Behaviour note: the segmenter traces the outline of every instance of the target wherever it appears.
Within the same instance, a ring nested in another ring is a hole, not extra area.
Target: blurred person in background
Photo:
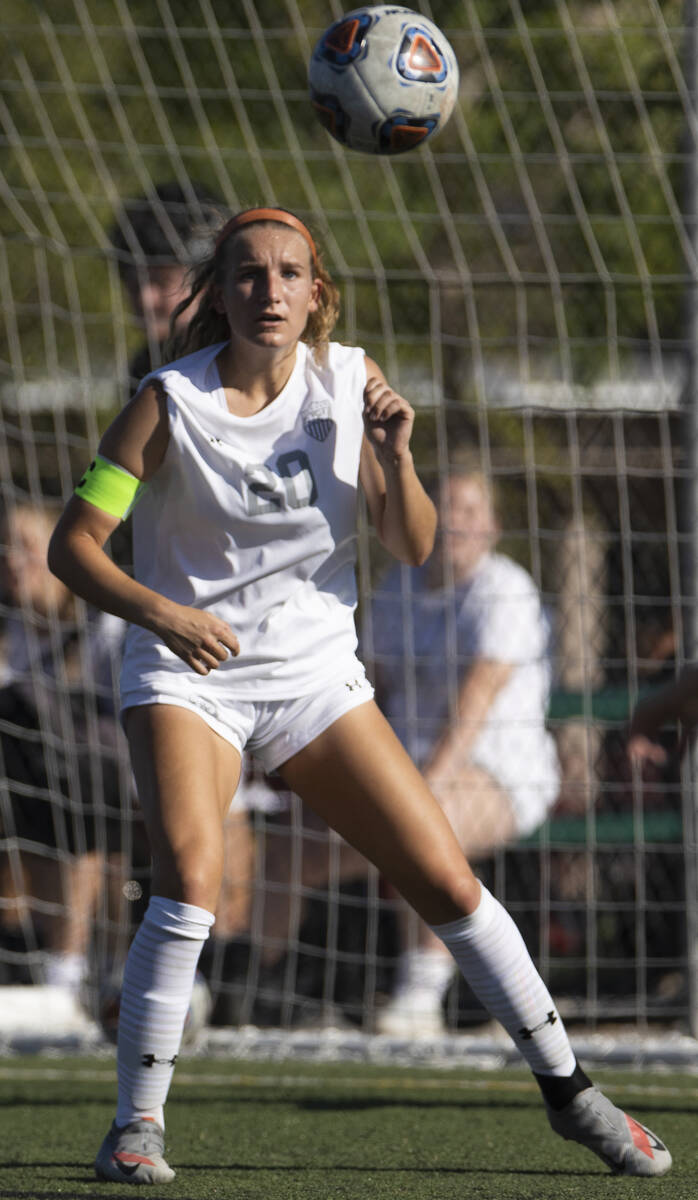
[[[632,713],[628,730],[627,751],[631,760],[641,766],[646,763],[661,767],[666,764],[672,751],[663,742],[660,736],[666,726],[680,723],[681,729],[677,739],[674,753],[679,758],[688,746],[698,725],[698,665],[690,664],[683,668],[675,679],[645,696],[637,703]]]
[[[0,654],[0,747],[7,792],[0,822],[4,838],[21,842],[15,856],[10,852],[3,862],[4,933],[30,925],[41,952],[41,981],[70,991],[77,1002],[83,1000],[96,912],[103,894],[108,854],[116,883],[113,892],[120,893],[120,778],[130,779],[125,742],[115,715],[115,687],[125,626],[118,618],[86,608],[48,571],[46,555],[57,512],[45,505],[24,500],[6,509],[2,523],[2,590],[7,612]]]
[[[208,233],[218,225],[221,202],[197,181],[189,181],[186,188],[173,180],[156,185],[152,192],[125,201],[110,234],[110,241],[118,256],[120,277],[131,309],[145,333],[145,341],[130,362],[131,387],[135,387],[143,377],[166,361],[166,344],[171,333],[171,317],[188,292],[190,271],[206,250]],[[186,325],[193,314],[188,312],[182,319]]]
[[[550,684],[548,653],[549,631],[535,582],[522,566],[494,549],[500,534],[492,489],[483,472],[468,463],[453,467],[440,487],[438,545],[423,568],[393,567],[375,591],[370,615],[375,653],[375,685],[380,706],[436,796],[469,860],[478,862],[498,848],[533,832],[547,816],[559,793],[559,766],[553,738],[545,726]],[[437,937],[404,906],[399,915],[401,949],[393,994],[375,1018],[378,1032],[397,1035],[430,1035],[444,1030],[444,998],[455,976],[453,960]]]
[[[249,966],[248,988],[242,1011],[254,1025],[348,1025],[346,1010],[353,1009],[361,1022],[365,1019],[365,925],[370,901],[365,888],[370,863],[285,785],[280,776],[266,777],[252,759],[246,759],[246,769],[233,804],[253,812],[259,835],[249,918],[249,937],[238,962]],[[351,887],[354,900],[349,909],[344,908],[346,884]],[[329,926],[334,926],[335,959],[328,943]],[[333,980],[331,997],[325,992],[329,975]]]
[[[222,201],[199,180],[188,180],[186,186],[172,179],[158,183],[151,192],[125,200],[111,229],[110,241],[118,256],[120,276],[129,306],[146,336],[129,364],[130,388],[134,391],[145,376],[168,360],[168,341],[187,325],[196,312],[196,302],[172,323],[177,307],[189,292],[192,271],[208,248],[211,230],[219,227]],[[247,930],[250,919],[251,887],[255,864],[254,840],[248,811],[268,790],[262,777],[249,795],[243,779],[234,806],[229,812],[226,830],[226,864],[225,881],[217,913],[216,929],[201,967],[216,986],[222,974],[238,972],[246,965],[246,954],[240,955],[236,938]],[[120,528],[110,547],[115,560],[130,568],[132,558],[129,526]],[[108,1023],[112,1033],[118,1009],[118,985],[108,988]],[[222,1001],[212,1014],[216,1023],[233,1023],[236,1009]]]

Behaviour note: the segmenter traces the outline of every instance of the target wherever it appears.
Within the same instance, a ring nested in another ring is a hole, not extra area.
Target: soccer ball
[[[392,155],[412,149],[443,128],[453,109],[458,90],[459,74],[454,51],[438,27],[429,19],[407,8],[387,4],[355,9],[330,26],[316,43],[308,70],[311,102],[319,119],[334,138],[351,149],[375,154]]]

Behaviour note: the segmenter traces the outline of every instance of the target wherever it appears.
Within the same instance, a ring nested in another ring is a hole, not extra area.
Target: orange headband
[[[231,234],[241,228],[251,223],[265,221],[272,221],[286,225],[301,234],[310,248],[313,264],[317,265],[317,250],[313,239],[309,231],[300,219],[286,210],[277,208],[253,208],[238,214],[229,220],[223,227],[218,234],[215,241],[215,249],[218,250]]]

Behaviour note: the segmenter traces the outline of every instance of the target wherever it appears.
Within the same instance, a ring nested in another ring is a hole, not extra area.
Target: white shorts
[[[232,697],[227,701],[218,692],[215,702],[197,692],[196,681],[207,676],[187,675],[186,692],[176,690],[182,676],[170,676],[165,672],[121,694],[121,713],[134,706],[156,704],[171,705],[187,709],[199,715],[212,729],[235,747],[241,755],[246,750],[252,753],[269,774],[315,739],[345,713],[373,698],[374,689],[366,677],[364,668],[357,658],[354,673],[343,681],[325,686],[322,691],[298,698],[273,701],[247,701]]]

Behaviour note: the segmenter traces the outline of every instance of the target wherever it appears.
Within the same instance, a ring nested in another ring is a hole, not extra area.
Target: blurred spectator
[[[119,270],[130,308],[143,328],[145,340],[129,365],[131,389],[135,389],[144,376],[166,359],[172,316],[178,304],[189,293],[189,271],[208,250],[212,233],[219,225],[222,202],[197,181],[189,180],[185,187],[174,181],[161,182],[149,193],[126,201],[117,216],[109,239],[119,256]],[[224,944],[248,929],[255,852],[244,789],[231,811],[226,830],[226,865],[225,878],[209,954],[214,975],[223,971],[226,958]],[[128,527],[119,530],[111,545],[113,555],[124,565],[132,560]],[[183,320],[188,323],[194,312],[190,304]],[[234,952],[228,959],[238,957]]]
[[[15,845],[4,858],[2,883],[4,935],[14,926],[29,923],[36,945],[42,949],[40,978],[78,995],[87,975],[94,916],[103,891],[107,855],[120,849],[120,776],[130,781],[130,773],[118,770],[125,757],[125,745],[115,716],[114,689],[124,625],[117,618],[85,609],[47,569],[46,552],[56,516],[48,507],[26,502],[7,509],[2,524],[2,585],[9,612],[5,625],[0,666],[0,746],[6,790],[0,821],[3,837]]]
[[[338,951],[343,951],[342,938],[348,931],[353,943],[355,930],[339,929],[340,886],[347,883],[363,882],[371,868],[366,859],[347,843],[276,777],[267,777],[248,759],[234,803],[234,809],[251,811],[258,833],[258,847],[249,914],[250,955],[238,958],[239,970],[250,972],[241,1015],[254,1023],[276,1024],[297,1019],[315,1021],[314,1001],[322,997],[322,1023],[345,1019],[324,994],[329,969],[334,980],[334,997],[340,1006],[362,994],[363,963],[354,969],[345,963],[341,971],[320,950],[326,946],[326,928],[333,921],[336,926]],[[302,965],[303,949],[314,948]]]
[[[440,534],[435,552],[423,568],[394,567],[376,591],[371,616],[378,702],[437,796],[470,860],[483,858],[502,845],[533,832],[545,818],[559,793],[559,771],[554,742],[544,725],[549,696],[548,631],[536,586],[528,573],[510,558],[493,550],[499,534],[491,489],[481,471],[454,468],[440,490]],[[439,1032],[443,1027],[443,1001],[454,976],[452,961],[425,925],[414,922],[406,907],[401,918],[401,950],[396,987],[386,1006],[377,1013],[378,1032],[409,1036]]]
[[[142,324],[147,339],[130,364],[131,383],[133,387],[151,370],[163,362],[163,351],[170,334],[170,321],[175,308],[188,292],[188,276],[190,268],[206,252],[210,233],[219,223],[220,202],[198,182],[189,182],[186,188],[175,182],[166,182],[156,186],[149,194],[125,201],[109,237],[119,257],[119,271],[132,311]],[[190,305],[184,318],[187,323],[194,314]]]
[[[698,665],[685,666],[676,679],[639,700],[632,714],[628,734],[627,750],[631,760],[641,765],[645,763],[662,766],[667,762],[669,751],[659,738],[665,725],[680,722],[681,732],[676,745],[677,757],[683,753],[698,724]]]

